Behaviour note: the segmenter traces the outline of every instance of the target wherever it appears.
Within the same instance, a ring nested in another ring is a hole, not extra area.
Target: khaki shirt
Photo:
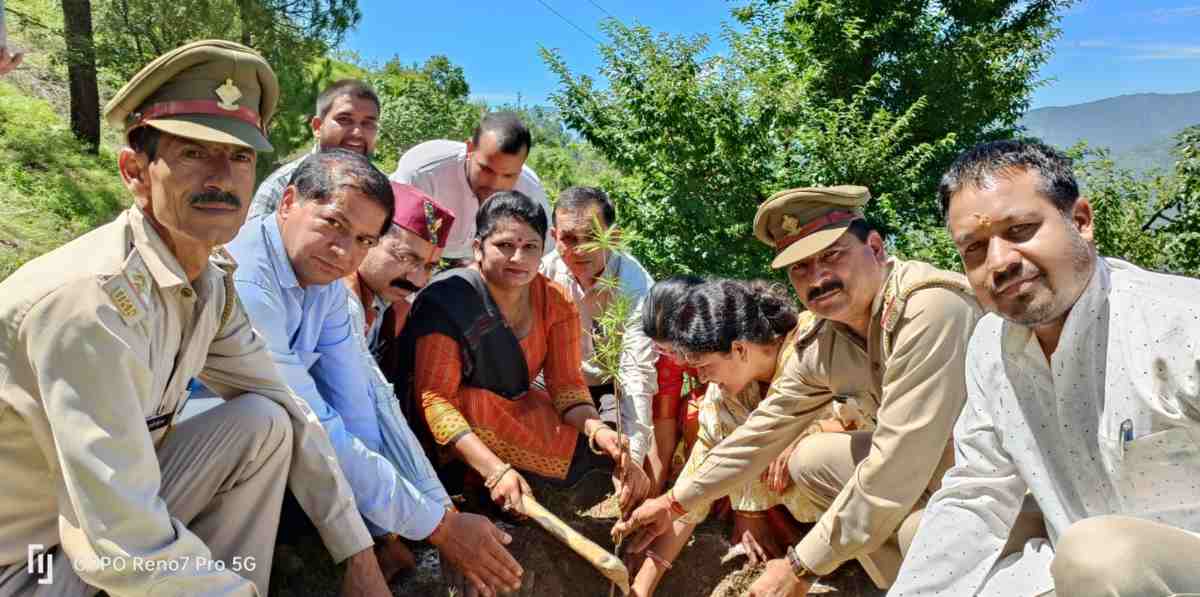
[[[294,423],[290,487],[320,532],[333,557],[339,561],[373,544],[325,434],[309,407],[282,383],[260,337],[254,332],[240,303],[230,293],[233,262],[219,251],[193,285],[140,210],[132,207],[113,222],[27,264],[0,284],[0,475],[6,487],[0,494],[0,565],[25,564],[28,544],[61,545],[73,562],[93,562],[100,558],[173,561],[154,572],[109,568],[79,571],[82,580],[113,594],[251,594],[252,585],[232,572],[197,568],[200,559],[212,558],[208,548],[178,520],[172,518],[159,494],[161,477],[156,449],[183,405],[193,376],[227,399],[252,391],[283,405]]]
[[[784,371],[747,421],[711,451],[694,476],[678,481],[672,492],[684,509],[698,508],[758,475],[834,401],[857,406],[875,427],[870,453],[860,462],[853,478],[796,548],[803,563],[816,574],[830,574],[841,562],[873,551],[892,535],[925,492],[936,489],[945,470],[953,464],[951,431],[966,399],[964,368],[968,339],[981,312],[963,276],[921,263],[891,260],[889,273],[872,306],[873,318],[866,343],[842,325],[822,319],[798,339],[800,349],[785,362]]]
[[[699,402],[697,439],[681,473],[683,477],[693,476],[702,464],[710,451],[746,421],[764,397],[758,382],[752,382],[736,395],[726,395],[717,384],[709,384],[705,395]],[[761,512],[783,504],[797,521],[808,523],[816,521],[823,512],[793,483],[782,493],[774,492],[756,475],[739,487],[733,488],[728,495],[732,509],[736,512]],[[798,327],[787,335],[776,359],[776,367],[772,383],[784,372],[784,365],[795,351],[795,334],[813,323],[810,313],[802,313]],[[691,524],[699,524],[707,518],[711,504],[707,504],[699,508],[690,510],[681,520]],[[822,419],[834,417],[828,404],[819,415]],[[818,426],[810,426],[803,434],[807,435],[819,430]]]

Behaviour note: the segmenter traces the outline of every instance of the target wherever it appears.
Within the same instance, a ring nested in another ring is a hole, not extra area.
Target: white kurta
[[[1116,514],[1140,517],[1195,532],[1200,531],[1200,280],[1152,273],[1115,259],[1100,259],[1089,284],[1067,317],[1059,344],[1048,363],[1031,329],[990,314],[980,321],[971,340],[967,364],[968,401],[955,429],[956,462],[927,508],[921,526],[889,596],[1037,595],[1054,588],[1049,570],[1054,545],[1072,523],[1091,517]],[[1044,514],[1049,540],[1032,540],[1023,553],[996,562],[1028,489]]]

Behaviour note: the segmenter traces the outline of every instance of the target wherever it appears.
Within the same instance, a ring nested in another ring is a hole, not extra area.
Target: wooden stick
[[[615,556],[568,525],[534,499],[530,494],[524,494],[522,503],[526,514],[552,535],[592,565],[604,576],[621,589],[623,596],[630,593],[629,573],[625,565]]]

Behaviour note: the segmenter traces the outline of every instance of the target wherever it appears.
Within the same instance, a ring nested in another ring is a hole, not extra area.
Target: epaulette
[[[888,281],[884,291],[881,319],[881,326],[884,332],[883,337],[883,348],[885,353],[890,351],[891,336],[902,318],[903,313],[908,300],[915,291],[933,288],[944,288],[969,294],[973,292],[966,282],[960,278],[942,275],[929,277],[909,282],[901,287],[898,275],[892,275]]]
[[[100,284],[127,325],[134,325],[147,315],[153,290],[153,280],[140,254],[136,249],[132,249],[122,267],[121,271],[115,274],[101,276]]]
[[[794,334],[795,339],[794,343],[798,350],[802,350],[811,344],[815,339],[822,326],[824,320],[815,316],[811,311],[802,311],[798,316]]]

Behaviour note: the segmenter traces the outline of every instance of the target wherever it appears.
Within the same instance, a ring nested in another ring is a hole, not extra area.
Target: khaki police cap
[[[864,218],[862,208],[870,198],[869,189],[860,186],[842,185],[844,186],[798,188],[779,192],[771,196],[759,207],[754,220],[754,233],[759,240],[779,252],[772,263],[772,268],[782,268],[804,259],[826,248],[840,237],[854,220]]]
[[[243,45],[223,40],[205,40],[187,44],[157,58],[135,74],[105,107],[105,116],[110,125],[123,128],[126,134],[144,125],[175,135],[198,140],[246,146],[261,152],[273,151],[265,132],[278,102],[279,86],[273,70],[257,52]]]

